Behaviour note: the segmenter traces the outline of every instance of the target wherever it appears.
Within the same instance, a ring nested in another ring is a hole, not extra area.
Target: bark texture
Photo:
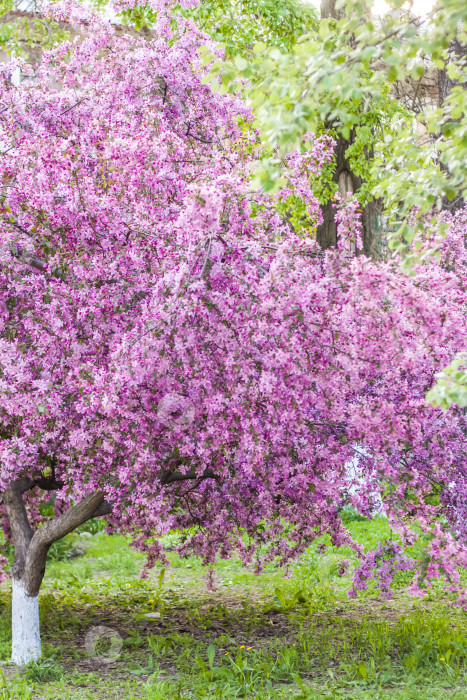
[[[11,661],[17,665],[22,666],[41,657],[41,642],[39,616],[39,608],[38,595],[34,596],[29,596],[26,592],[21,582],[13,577],[12,586],[12,652]]]
[[[104,496],[100,491],[85,498],[62,515],[47,522],[34,533],[28,548],[22,582],[29,596],[34,596],[38,594],[44,574],[48,550],[53,543],[64,537],[86,521],[93,517],[95,512],[104,503]]]
[[[28,519],[26,509],[23,500],[23,494],[30,488],[29,479],[22,479],[12,483],[8,489],[3,493],[3,502],[5,506],[12,534],[12,538],[15,550],[12,572],[13,578],[20,580],[24,572],[25,565],[28,548],[33,536],[33,532]]]
[[[344,16],[344,10],[337,10],[336,7],[337,0],[321,0],[320,13],[322,18],[330,18],[339,19]]]
[[[347,149],[351,145],[354,134],[347,140],[338,138],[334,153],[335,161],[335,168],[332,180],[337,184],[339,193],[344,196],[349,192],[354,193],[362,186],[363,180],[352,172],[351,166],[345,154]],[[337,225],[335,219],[335,210],[330,200],[322,205],[323,223],[317,228],[317,240],[323,248],[329,248],[337,245]],[[378,202],[371,202],[363,208],[362,221],[363,251],[366,255],[371,256],[375,255],[374,237],[376,226],[376,219],[378,212]]]

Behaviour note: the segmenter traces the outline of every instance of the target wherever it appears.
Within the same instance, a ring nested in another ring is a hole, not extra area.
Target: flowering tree
[[[425,578],[447,574],[455,588],[458,566],[466,563],[466,485],[464,420],[454,408],[444,413],[424,402],[434,376],[460,348],[467,332],[461,304],[465,291],[461,274],[446,265],[447,249],[440,262],[403,277],[395,263],[376,264],[359,254],[359,215],[354,200],[340,201],[339,227],[343,245],[323,254],[309,233],[322,219],[309,182],[332,157],[332,140],[307,134],[303,149],[286,156],[283,187],[273,195],[253,190],[249,180],[256,149],[250,114],[237,98],[211,94],[196,53],[206,40],[189,21],[175,42],[166,14],[160,12],[154,37],[117,36],[110,25],[87,12],[85,37],[47,52],[32,81],[13,87],[4,66],[0,83],[2,110],[0,297],[0,486],[5,535],[13,542],[13,660],[20,665],[41,655],[37,598],[51,544],[91,518],[106,514],[110,528],[123,528],[148,555],[148,566],[164,556],[157,537],[169,530],[194,528],[180,546],[181,553],[197,552],[207,564],[236,552],[260,571],[265,561],[284,563],[300,554],[318,536],[329,531],[334,543],[357,547],[340,521],[339,508],[347,502],[369,516],[378,496],[405,542],[413,542],[419,531],[430,535],[429,565],[420,562],[414,588]],[[388,546],[367,561],[355,584],[359,588],[388,556]],[[358,453],[364,486],[356,491],[345,464]],[[38,507],[54,493],[55,516],[44,522]],[[395,568],[402,566],[399,550],[392,548]],[[300,222],[293,214],[300,203]]]

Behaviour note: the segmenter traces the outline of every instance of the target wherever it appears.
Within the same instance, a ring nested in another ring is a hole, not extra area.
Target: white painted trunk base
[[[12,662],[20,666],[24,665],[31,661],[41,657],[41,644],[39,614],[39,596],[34,597],[28,596],[21,582],[12,578]]]

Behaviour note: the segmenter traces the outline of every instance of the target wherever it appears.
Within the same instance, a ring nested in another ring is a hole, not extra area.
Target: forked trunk
[[[11,661],[16,664],[22,666],[41,657],[41,643],[39,613],[39,595],[29,596],[20,580],[12,578],[12,652]]]

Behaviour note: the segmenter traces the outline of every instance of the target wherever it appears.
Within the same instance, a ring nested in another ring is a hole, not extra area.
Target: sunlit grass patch
[[[239,698],[262,700],[313,700],[317,698],[345,698],[394,700],[464,700],[467,696],[467,626],[464,611],[452,607],[440,584],[426,600],[407,597],[404,576],[396,580],[396,599],[382,602],[371,587],[355,601],[347,598],[355,560],[352,550],[333,548],[326,536],[313,544],[288,574],[269,565],[259,577],[235,560],[221,561],[215,567],[216,591],[207,590],[205,572],[198,557],[182,559],[171,549],[169,567],[155,569],[147,581],[140,578],[143,556],[130,547],[126,538],[97,532],[86,538],[86,553],[79,558],[50,561],[40,599],[45,659],[19,673],[6,663],[10,654],[9,589],[4,587],[0,596],[0,655],[4,663],[0,686],[0,700],[59,700],[110,699],[189,700]],[[123,643],[117,659],[105,664],[86,653],[85,638],[91,628],[102,625],[116,631]],[[390,533],[384,517],[370,521],[352,518],[346,523],[353,535],[369,549]],[[167,536],[169,550],[178,540],[177,534]],[[342,568],[342,559],[350,564]]]

